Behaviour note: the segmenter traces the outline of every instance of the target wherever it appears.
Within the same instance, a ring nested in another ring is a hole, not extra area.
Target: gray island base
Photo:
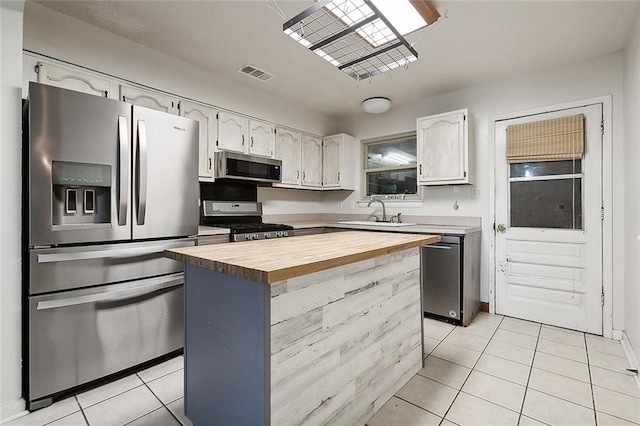
[[[411,248],[403,248],[373,257],[277,281],[266,283],[208,269],[202,260],[185,260],[185,412],[195,425],[310,425],[321,424],[354,425],[363,424],[422,368],[422,314],[421,310],[419,245],[437,241],[437,236],[423,236],[423,240]],[[312,245],[314,236],[292,238],[307,238]]]

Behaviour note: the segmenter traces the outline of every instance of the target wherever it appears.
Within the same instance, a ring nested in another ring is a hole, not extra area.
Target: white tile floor
[[[595,336],[506,317],[480,313],[469,327],[462,328],[425,318],[425,367],[415,376],[368,422],[368,426],[453,425],[640,425],[640,391],[633,377],[624,370],[628,363],[619,342]],[[112,383],[71,397],[11,422],[7,426],[143,425],[164,426],[192,425],[183,413],[183,357],[180,356]]]

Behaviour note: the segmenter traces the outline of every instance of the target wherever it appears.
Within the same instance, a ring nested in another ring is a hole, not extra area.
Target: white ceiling
[[[278,9],[274,0],[196,1],[52,1],[46,0],[40,4],[229,79],[264,90],[274,95],[336,117],[361,113],[360,102],[370,96],[388,96],[394,105],[525,73],[559,67],[622,50],[638,5],[638,1],[434,1],[443,18],[435,24],[406,37],[419,53],[419,59],[407,69],[396,69],[389,75],[379,75],[358,85],[356,81],[282,33],[283,19],[267,6]],[[263,83],[236,71],[247,62],[277,76]],[[313,3],[309,0],[286,1],[277,0],[288,20]]]

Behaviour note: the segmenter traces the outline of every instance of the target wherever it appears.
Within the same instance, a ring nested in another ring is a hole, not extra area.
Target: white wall
[[[490,142],[489,125],[492,116],[611,94],[613,95],[613,143],[614,147],[613,170],[614,187],[605,189],[614,193],[614,241],[621,241],[623,222],[622,202],[623,196],[620,185],[622,178],[622,53],[617,53],[579,64],[504,80],[441,95],[402,105],[393,106],[389,112],[374,116],[364,114],[339,121],[338,126],[340,130],[353,135],[359,140],[415,130],[417,117],[469,107],[471,144],[475,147],[470,161],[474,161],[473,185],[482,189],[482,199],[471,196],[471,186],[458,188],[459,193],[454,193],[455,187],[432,187],[424,189],[424,203],[414,206],[405,206],[389,209],[393,215],[400,210],[404,215],[454,216],[476,216],[482,218],[483,228],[481,272],[481,299],[489,302],[489,280],[490,254],[489,236],[492,232],[493,218],[489,216],[490,210],[489,199],[490,179],[494,162],[489,153]],[[614,316],[614,329],[623,329],[623,280],[623,247],[614,245],[614,309],[620,309]],[[343,194],[322,194],[328,211],[338,212],[337,201],[359,201],[360,190],[346,198]],[[354,210],[360,214],[371,210],[362,206]],[[452,206],[457,199],[460,208],[456,212]],[[401,73],[393,78],[402,78]]]
[[[624,190],[625,198],[625,230],[623,242],[625,261],[625,331],[636,354],[640,356],[640,243],[635,239],[640,233],[640,166],[640,101],[640,9],[637,10],[632,29],[629,34],[623,51],[624,61],[624,174],[625,186]]]
[[[336,123],[334,119],[311,110],[302,103],[297,105],[276,98],[261,91],[226,80],[163,54],[51,10],[33,2],[26,2],[24,17],[24,49],[30,51],[154,88],[276,123],[320,135],[333,134]],[[317,211],[321,198],[320,192],[308,192],[304,194],[294,190],[266,190],[260,188],[259,193],[266,214],[277,214],[290,213],[292,208],[297,213],[312,213]],[[36,59],[25,54],[25,81],[37,79],[33,69]],[[292,203],[291,198],[298,198],[298,203]]]
[[[21,112],[23,1],[1,1],[0,7],[0,115],[1,119],[0,138],[2,145],[0,152],[0,237],[0,422],[24,410],[24,402],[21,398],[21,258],[20,248],[21,204]]]

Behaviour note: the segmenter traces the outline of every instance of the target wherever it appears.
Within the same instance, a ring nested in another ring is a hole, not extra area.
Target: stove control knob
[[[264,234],[264,238],[267,239],[268,239],[272,238],[272,234],[269,232],[265,232]]]
[[[289,236],[288,231],[282,231],[282,235],[283,237],[287,237]]]
[[[245,240],[249,240],[251,239],[251,235],[250,234],[246,234],[245,236]]]
[[[252,241],[253,240],[258,240],[258,235],[254,233],[255,234],[251,234]]]

